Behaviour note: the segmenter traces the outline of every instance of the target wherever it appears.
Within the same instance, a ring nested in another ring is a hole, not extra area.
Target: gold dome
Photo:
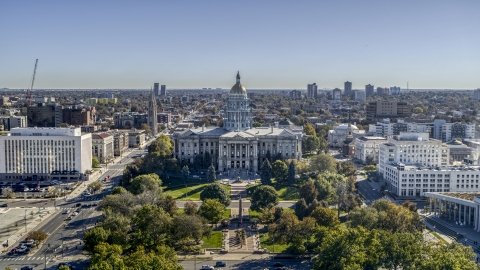
[[[240,83],[240,76],[238,71],[236,79],[236,84],[232,87],[230,93],[229,91],[229,95],[241,96],[245,96],[246,97],[247,95],[245,87]]]

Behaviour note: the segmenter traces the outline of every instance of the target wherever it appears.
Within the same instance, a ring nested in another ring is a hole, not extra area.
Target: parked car
[[[70,209],[66,209],[63,213],[64,214],[69,214],[70,213]]]
[[[2,208],[8,207],[8,204],[6,203],[1,205],[0,206],[0,207],[4,207]]]
[[[217,261],[215,265],[215,267],[226,267],[227,265],[227,263],[222,261]]]
[[[31,266],[25,266],[21,267],[21,270],[33,270],[35,269]]]
[[[77,203],[75,206],[75,207],[79,207],[83,205],[81,203]]]
[[[209,265],[202,265],[201,269],[199,270],[214,270],[214,267]]]

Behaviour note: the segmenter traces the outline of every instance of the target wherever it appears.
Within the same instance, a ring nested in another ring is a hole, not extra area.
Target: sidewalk
[[[221,254],[213,254],[211,255],[207,253],[205,254],[200,254],[196,256],[198,261],[200,257],[202,260],[206,258],[210,258],[210,260],[228,261],[247,260],[254,260],[265,259],[270,258],[275,256],[277,254],[254,254],[251,252],[246,252],[242,253],[240,252]],[[185,259],[185,255],[178,255],[177,257],[179,261],[188,260],[194,260],[195,256],[191,255],[187,255]]]

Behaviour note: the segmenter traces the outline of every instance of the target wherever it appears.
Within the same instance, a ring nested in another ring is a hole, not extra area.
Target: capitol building
[[[225,172],[233,170],[243,175],[258,172],[268,152],[270,152],[271,157],[281,156],[283,160],[293,158],[301,160],[302,139],[303,135],[302,129],[276,126],[253,128],[252,110],[249,105],[249,101],[245,87],[240,82],[240,76],[238,72],[236,79],[236,83],[231,89],[228,96],[224,113],[225,117],[223,127],[197,127],[173,133],[174,147],[174,155],[180,162],[185,161],[192,163],[196,155],[204,156],[209,151],[213,163],[219,172]]]

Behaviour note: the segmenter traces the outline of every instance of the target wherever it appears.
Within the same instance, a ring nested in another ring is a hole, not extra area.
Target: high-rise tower
[[[157,133],[157,112],[156,97],[154,92],[152,88],[151,90],[150,97],[148,105],[148,123],[152,131],[152,134],[155,136]]]
[[[246,130],[252,128],[253,121],[251,114],[251,108],[249,108],[249,101],[245,87],[240,83],[240,76],[238,71],[236,79],[236,84],[232,87],[227,100],[227,106],[225,109],[225,114],[226,118],[224,121],[224,128],[231,131],[239,131]]]

